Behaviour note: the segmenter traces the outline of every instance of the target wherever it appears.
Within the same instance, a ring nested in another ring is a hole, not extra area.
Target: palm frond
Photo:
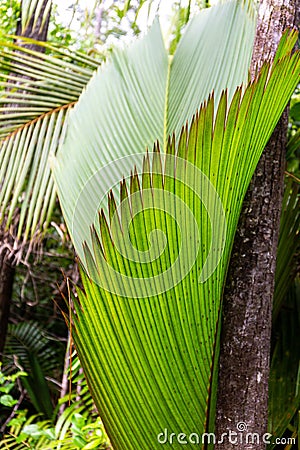
[[[155,141],[159,141],[161,150],[166,150],[168,136],[174,132],[178,143],[181,129],[185,122],[190,120],[199,106],[213,90],[217,105],[223,90],[228,89],[228,100],[232,98],[237,86],[247,81],[255,30],[255,14],[251,7],[251,1],[247,7],[241,2],[231,1],[203,11],[190,22],[178,46],[174,56],[169,58],[163,42],[159,21],[155,21],[148,34],[129,48],[114,53],[111,62],[101,68],[88,85],[76,108],[76,112],[70,118],[67,136],[58,154],[53,168],[60,195],[62,208],[70,232],[72,233],[75,208],[78,219],[76,225],[78,235],[75,241],[77,253],[83,258],[82,244],[85,240],[90,243],[89,226],[94,222],[95,204],[100,196],[89,196],[83,216],[77,203],[84,187],[95,173],[111,162],[124,156],[133,155],[134,164],[141,170],[142,152],[146,147],[152,148]],[[101,190],[103,194],[124,176],[128,175],[133,167],[132,161],[125,159],[107,173],[103,181]],[[100,134],[97,143],[94,138],[94,128]],[[77,164],[79,152],[81,164]]]
[[[158,144],[153,155],[143,155],[143,170],[136,169],[128,178],[121,182],[119,208],[112,192],[108,196],[109,219],[101,211],[96,226],[92,227],[90,243],[84,245],[85,258],[82,262],[88,274],[82,269],[84,292],[78,291],[73,318],[74,339],[94,399],[113,445],[117,449],[137,448],[146,450],[154,447],[160,434],[166,430],[170,433],[189,435],[197,430],[198,438],[206,431],[213,431],[217,374],[216,370],[219,345],[220,303],[233,240],[243,199],[259,158],[288,100],[299,80],[300,53],[291,54],[296,35],[292,32],[284,35],[273,65],[265,63],[256,81],[249,84],[242,95],[242,89],[238,88],[229,107],[226,93],[222,94],[215,114],[212,96],[196,115],[191,123],[183,129],[179,139],[174,136],[167,141],[166,153],[160,153]],[[102,145],[102,121],[101,112],[99,122],[92,126],[87,139],[94,151]],[[97,193],[87,184],[83,192],[83,200],[73,214],[81,213],[79,221],[84,221],[87,201]],[[96,180],[100,184],[123,160],[117,160],[106,168]],[[66,212],[66,203],[75,193],[60,190],[60,199]],[[86,92],[86,114],[90,114],[87,99],[92,99],[96,94],[91,83]],[[75,125],[82,116],[79,106],[70,119]],[[69,141],[75,145],[75,132],[71,122],[68,132]],[[86,148],[82,137],[76,154],[78,159]],[[83,161],[80,167],[81,171],[87,167]],[[173,447],[168,440],[166,448]],[[120,113],[116,106],[115,117]]]
[[[1,94],[0,99],[0,122],[1,138],[5,137],[23,125],[48,112],[60,107],[64,107],[77,101],[80,94],[90,79],[98,64],[90,58],[79,52],[70,53],[67,49],[58,49],[52,45],[48,45],[44,43],[43,47],[48,50],[47,55],[27,48],[23,44],[37,42],[27,38],[18,38],[19,44],[9,41],[2,42],[2,49],[0,53]]]
[[[9,228],[16,210],[20,210],[17,230],[12,230],[17,248],[30,239],[36,239],[45,229],[49,222],[56,198],[54,185],[49,166],[49,157],[55,154],[65,131],[66,117],[98,65],[93,59],[77,52],[73,53],[66,49],[59,49],[52,45],[43,44],[48,53],[42,54],[11,42],[7,44],[0,53],[1,90],[0,95],[0,178],[1,189],[0,198],[0,222]],[[36,42],[29,39],[23,39],[21,43]]]
[[[1,449],[18,450],[24,450],[25,448],[29,448],[39,450],[46,450],[51,434],[51,425],[50,421],[40,420],[37,425],[36,421],[41,417],[38,415],[33,415],[26,419],[26,411],[19,412],[18,418],[13,419],[9,432],[6,433],[0,441]]]
[[[63,364],[62,358],[64,353],[59,351],[59,345],[51,341],[36,323],[32,322],[25,322],[15,325],[10,325],[7,340],[5,352],[8,358],[13,356],[28,374],[23,383],[34,406],[38,412],[43,412],[49,419],[52,415],[53,409],[50,392],[51,383],[47,381],[48,376],[54,378],[59,364]]]

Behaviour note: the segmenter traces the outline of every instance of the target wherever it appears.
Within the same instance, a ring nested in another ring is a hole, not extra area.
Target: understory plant
[[[71,384],[74,388],[67,395],[60,399],[50,419],[46,419],[44,414],[30,414],[26,409],[18,408],[10,414],[0,441],[0,449],[20,450],[25,448],[47,450],[80,450],[96,449],[102,450],[111,448],[101,420],[90,397],[85,378],[80,369],[80,365],[77,357],[73,355],[72,367],[68,371],[68,378],[71,378]],[[20,371],[10,376],[4,376],[0,371],[0,391],[5,392],[0,398],[1,402],[12,409],[19,401],[7,393],[14,387],[16,380],[28,375]]]

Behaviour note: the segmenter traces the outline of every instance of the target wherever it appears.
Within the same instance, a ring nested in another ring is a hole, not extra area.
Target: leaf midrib
[[[166,93],[165,97],[164,114],[163,138],[163,149],[164,153],[166,153],[168,140],[168,119],[169,107],[168,109],[169,101],[170,81],[171,68],[172,64],[173,57],[172,55],[168,55],[168,66],[166,84]]]

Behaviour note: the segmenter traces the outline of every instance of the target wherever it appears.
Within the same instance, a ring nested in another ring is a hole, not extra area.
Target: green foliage
[[[187,7],[182,7],[180,2],[176,2],[173,6],[173,12],[171,25],[170,29],[171,35],[169,50],[169,54],[173,55],[180,40],[185,27],[189,21],[190,15],[190,7],[191,2],[190,0]]]
[[[51,16],[49,26],[48,36],[47,40],[48,42],[58,44],[65,47],[70,48],[78,47],[76,38],[79,36],[67,26],[63,25],[60,21],[60,18],[57,11],[57,4],[52,4]],[[83,43],[79,48],[83,49],[84,45]]]
[[[291,100],[290,110],[289,125],[289,140],[287,148],[287,171],[290,172],[300,180],[300,88],[298,87],[295,92]]]
[[[11,421],[9,430],[0,442],[1,448],[16,450],[27,448],[35,450],[55,450],[84,450],[95,449],[100,450],[110,448],[100,417],[92,421],[79,413],[75,412],[73,405],[71,407],[67,407],[60,419],[61,428],[56,427],[58,423],[53,427],[49,421],[38,420],[38,416],[31,416],[27,421],[21,411],[15,420]]]
[[[275,288],[273,306],[273,323],[275,323],[278,316],[285,301],[290,287],[293,283],[300,266],[296,264],[299,258],[300,242],[300,192],[300,187],[298,183],[294,181],[291,177],[287,177],[283,201],[279,237],[277,262],[275,278]]]
[[[84,450],[93,449],[101,450],[110,448],[108,439],[101,421],[88,394],[88,390],[84,376],[80,369],[78,358],[74,357],[72,368],[72,381],[76,388],[72,393],[59,400],[56,410],[50,420],[45,420],[39,415],[32,414],[28,417],[28,411],[18,409],[7,425],[5,434],[0,441],[0,448],[17,450],[27,448],[35,450],[41,449],[42,450],[75,450],[80,449]],[[6,384],[13,379],[24,375],[22,371],[10,377],[5,377]],[[62,412],[58,414],[62,407],[64,408]]]
[[[30,176],[24,172],[10,172],[2,189],[5,194],[3,216],[13,210],[10,201],[14,191],[13,206],[19,207],[25,204],[19,227],[18,237],[20,238],[25,228],[25,238],[35,236],[37,220],[42,210],[41,229],[45,226],[44,217],[49,221],[52,209],[47,207],[47,203],[41,204],[45,191],[41,190],[40,196],[33,194],[31,189],[40,179],[35,169],[40,166],[40,173],[45,173],[48,143],[52,141],[52,151],[56,151],[66,117],[63,112],[57,127],[52,126],[58,121],[55,107],[62,108],[72,101],[76,102],[79,95],[98,64],[82,54],[59,48],[52,42],[87,50],[91,53],[103,48],[105,42],[109,49],[117,39],[125,34],[128,26],[132,29],[131,35],[140,34],[136,19],[144,1],[113,2],[110,7],[102,11],[99,32],[93,33],[99,16],[96,6],[89,12],[82,10],[78,12],[82,22],[80,32],[75,35],[67,26],[63,26],[55,19],[56,13],[54,9],[50,29],[51,45],[45,44],[46,54],[42,64],[38,55],[10,45],[3,42],[1,73],[6,76],[1,79],[2,101],[5,110],[1,121],[3,141],[2,154],[11,155],[11,161],[6,160],[3,173],[17,162],[25,161],[26,171],[31,164],[30,159],[24,156],[30,147],[23,146],[23,153],[21,144],[33,140],[32,149],[42,148],[41,159],[33,160],[33,172]],[[41,272],[41,278],[38,282],[45,285],[42,296],[35,311],[34,319],[46,323],[46,332],[39,326],[31,321],[29,328],[24,324],[11,327],[8,342],[7,353],[15,356],[27,371],[29,376],[22,372],[11,376],[0,375],[0,403],[5,414],[9,414],[18,404],[16,397],[16,382],[21,378],[36,409],[45,413],[51,421],[19,409],[10,423],[8,432],[0,444],[1,448],[22,449],[26,448],[39,449],[103,449],[108,447],[102,423],[94,409],[84,377],[80,372],[78,360],[73,363],[73,383],[80,386],[80,402],[75,402],[79,392],[71,394],[72,402],[59,417],[53,415],[53,408],[58,395],[53,396],[53,383],[47,379],[50,375],[56,383],[62,374],[56,367],[62,364],[62,348],[54,342],[58,322],[53,320],[49,299],[52,295],[56,278],[52,253],[61,253],[63,267],[69,268],[70,256],[64,257],[65,247],[57,248],[57,239],[48,235],[46,246],[47,256],[43,256],[43,262],[25,259],[32,267],[17,276],[20,289],[19,297],[25,297],[25,301],[18,300],[13,312],[15,318],[23,314],[31,318],[33,309],[27,306],[36,302],[36,275],[32,276],[35,270]],[[107,371],[107,365],[111,364],[111,354],[118,350],[119,340],[125,351],[120,353],[120,362],[134,341],[134,356],[139,345],[146,340],[151,356],[157,351],[153,349],[160,339],[163,344],[163,351],[156,353],[157,359],[145,355],[142,346],[138,356],[137,365],[144,361],[146,368],[142,375],[150,374],[149,378],[145,377],[145,384],[153,384],[154,373],[160,365],[160,360],[165,358],[163,377],[170,377],[174,381],[175,388],[180,387],[180,374],[174,367],[174,360],[168,358],[177,346],[189,341],[193,332],[182,326],[185,321],[192,327],[198,327],[204,317],[198,315],[198,323],[192,320],[198,302],[189,307],[187,297],[200,293],[186,285],[187,291],[183,288],[179,296],[177,305],[166,297],[166,306],[161,306],[161,298],[156,304],[148,299],[146,308],[139,300],[136,307],[129,308],[122,300],[113,298],[115,306],[111,304],[111,299],[83,274],[87,294],[79,293],[82,304],[75,300],[80,317],[82,307],[91,295],[95,298],[92,308],[96,311],[103,307],[101,319],[102,323],[94,337],[96,342],[101,333],[107,353],[105,357],[109,363],[100,364],[98,372],[103,377]],[[292,340],[299,326],[296,306],[286,301],[286,293],[292,281],[299,239],[299,216],[297,190],[295,185],[288,184],[285,198],[279,250],[279,263],[276,275],[276,284],[274,326],[276,341],[274,345],[270,386],[270,429],[275,436],[282,436],[289,427],[291,433],[295,436],[300,426],[296,411],[299,406],[297,361],[298,355]],[[288,171],[299,177],[299,151],[300,145],[299,120],[299,89],[292,100],[291,109],[290,139],[288,147]],[[131,227],[129,234],[138,250],[147,251],[150,245],[144,238],[151,230],[164,221],[169,231],[174,232],[175,228],[167,214],[163,219],[157,214],[154,219],[145,213]],[[19,13],[20,2],[4,0],[0,5],[0,32],[13,34]],[[190,14],[190,5],[186,8],[182,8],[179,1],[174,7],[175,13],[171,27],[171,39],[170,54],[174,53]],[[111,238],[115,239],[116,229],[109,228],[102,216],[100,220],[101,238],[93,231],[94,255],[100,254],[99,249],[105,250],[107,258],[115,255],[111,247]],[[198,341],[203,337],[200,333],[187,351],[180,349],[183,376],[186,369],[186,360],[198,361],[198,354],[193,360],[193,347],[198,348]],[[117,434],[113,421],[109,415],[109,390],[112,386],[108,383],[107,388],[97,403],[103,405],[104,416]],[[162,185],[161,173],[157,174],[157,166],[161,165],[156,157],[154,176],[148,175],[151,160],[147,161],[147,169],[143,179],[144,183]],[[205,299],[205,307],[208,318],[214,311],[215,317],[211,320],[210,335],[204,333],[211,345],[211,337],[215,332],[214,320],[218,315],[218,308],[213,297],[213,306]],[[14,78],[6,78],[12,69],[14,71],[18,82],[22,84],[22,76],[25,72],[28,79],[22,86],[22,93],[13,88]],[[208,106],[200,111],[201,121],[210,123],[213,108],[211,99]],[[145,414],[145,404],[151,399],[152,391],[147,391],[147,397],[143,397],[142,388],[135,397],[141,399],[140,415]],[[138,176],[131,177],[130,190],[143,195]],[[122,372],[127,370],[126,362],[121,367],[117,364],[111,374],[112,380],[116,375],[122,382]],[[137,206],[138,202],[128,200],[127,205],[123,210],[122,220],[130,217],[130,208]],[[46,136],[38,128],[44,119],[44,113],[52,115],[52,122],[44,121],[44,127],[51,129]],[[212,346],[205,349],[200,344],[201,358],[209,358],[215,350]],[[167,148],[168,133],[173,131],[172,127],[164,132],[162,150]],[[95,272],[98,268],[90,254],[86,251],[88,262]],[[21,53],[22,65],[18,67],[18,62],[11,54],[16,50]],[[186,147],[184,137],[181,137],[179,148],[185,158]],[[38,126],[22,136],[19,133],[23,126],[26,130],[36,122]],[[126,183],[122,183],[121,196],[126,205]],[[81,350],[85,368],[89,365],[87,358],[88,351]],[[130,379],[135,376],[132,364],[125,374]],[[42,184],[36,184],[36,193],[47,185],[44,177]],[[225,97],[222,97],[224,103],[218,114],[221,123],[221,115],[225,113]],[[200,364],[198,369],[203,373],[196,379],[203,381],[204,364]],[[23,283],[29,273],[32,281],[32,287]],[[110,212],[116,207],[112,197],[109,198]],[[95,390],[94,382],[98,374],[92,379],[91,371],[86,371],[91,377],[91,387]],[[192,194],[188,190],[182,189],[184,200]],[[28,81],[32,76],[32,66],[36,77],[32,85]],[[33,226],[30,232],[30,219],[25,226],[28,210]],[[153,321],[149,321],[144,313],[148,309],[147,313],[153,314]],[[33,216],[30,203],[38,206]],[[164,402],[164,392],[160,391],[157,396]],[[183,122],[178,120],[177,141],[180,129]],[[178,253],[177,243],[174,239],[175,244],[170,248]],[[133,131],[130,142],[130,147],[136,138]],[[40,1],[32,1],[26,3],[37,6]],[[13,173],[17,175],[15,184],[11,182]],[[46,197],[52,188],[51,183],[47,186]],[[59,406],[67,404],[67,397],[60,402]],[[19,182],[21,174],[25,179],[23,186]],[[137,270],[136,276],[143,276],[143,270]],[[149,326],[155,330],[154,337],[148,330]],[[232,201],[240,201],[240,192]],[[120,128],[126,123],[127,115],[120,124]],[[159,270],[159,264],[153,263],[154,270]],[[183,414],[184,408],[178,408],[178,415]],[[207,225],[207,239],[210,240],[210,231]],[[214,288],[212,282],[209,289],[210,296]],[[180,231],[175,238],[181,243]],[[209,386],[203,386],[204,397]],[[196,111],[196,107],[191,106],[191,115]],[[215,162],[212,157],[209,164],[214,167]],[[117,412],[120,405],[117,404],[112,416]],[[7,105],[11,105],[10,112],[6,114]],[[170,397],[176,397],[176,392],[172,390]],[[52,191],[52,206],[54,205],[54,191]],[[53,330],[53,336],[49,338],[49,330]],[[97,362],[100,357],[92,352]],[[26,15],[23,15],[23,24],[26,24]],[[80,348],[79,337],[76,335],[77,343]],[[195,139],[192,132],[188,139]],[[162,266],[168,261],[161,259]],[[118,55],[115,59],[118,70],[118,59]],[[144,146],[139,145],[139,151],[143,150]],[[126,274],[126,265],[121,268]],[[138,385],[142,380],[133,380]],[[288,297],[294,296],[292,289]],[[122,420],[123,409],[118,420]],[[168,368],[175,374],[169,375]],[[182,133],[187,137],[187,129]],[[61,218],[56,228],[61,226]],[[132,441],[128,440],[128,445],[132,445]],[[207,2],[197,1],[203,5]],[[182,104],[190,102],[185,99]],[[170,148],[175,149],[173,142]],[[20,113],[16,113],[16,105]],[[7,139],[8,148],[4,143]],[[161,334],[158,333],[161,324]],[[119,337],[125,334],[125,339]],[[229,207],[229,214],[233,213]],[[108,336],[107,329],[111,330]],[[116,85],[112,83],[114,90]]]
[[[19,371],[13,374],[7,375],[4,374],[1,369],[2,364],[0,362],[0,392],[1,394],[0,399],[0,403],[5,406],[14,406],[17,402],[10,394],[10,393],[15,386],[16,380],[22,377],[26,377],[27,373],[23,371]]]
[[[39,327],[37,323],[29,322],[22,322],[16,325],[10,325],[7,340],[5,351],[6,355],[12,355],[29,375],[22,382],[37,412],[42,412],[47,418],[51,418],[53,414],[53,406],[50,391],[51,383],[47,382],[47,378],[55,380],[58,367],[63,365],[63,350],[54,337],[47,336],[46,332]]]
[[[125,37],[138,35],[141,31],[137,23],[138,16],[142,6],[146,3],[145,0],[123,0],[121,1],[108,3],[104,5],[100,2],[95,1],[88,6],[84,6],[79,2],[75,2],[67,7],[71,17],[69,24],[67,25],[61,23],[61,18],[58,13],[56,5],[54,5],[49,28],[49,41],[54,42],[61,42],[73,49],[81,50],[89,54],[93,53],[102,55],[102,57],[113,50],[121,37]]]
[[[223,90],[228,88],[228,101],[231,101],[237,86],[248,81],[248,69],[250,63],[255,30],[255,13],[251,7],[247,8],[233,2],[228,2],[195,17],[190,22],[173,58],[169,57],[163,41],[160,23],[155,21],[148,34],[123,51],[115,51],[110,63],[101,68],[92,80],[77,106],[75,113],[70,116],[67,135],[53,163],[53,171],[60,196],[60,201],[66,222],[77,253],[84,260],[82,242],[91,243],[89,228],[92,223],[97,224],[95,212],[99,203],[99,198],[111,187],[116,185],[123,175],[128,176],[134,165],[141,169],[144,148],[152,149],[154,142],[158,140],[162,151],[166,150],[168,137],[174,133],[178,142],[183,125],[192,118],[199,106],[214,91],[215,106],[217,105]],[[88,196],[88,201],[80,195],[95,173],[111,162],[128,155],[136,156],[130,160],[124,158],[118,167],[106,174],[104,179],[99,181],[102,192],[97,195],[98,186],[89,186],[96,191]],[[100,133],[99,142],[95,143],[94,132]],[[83,134],[81,129],[92,130]],[[99,104],[105,113],[99,112]],[[236,58],[238,50],[242,56]],[[118,104],[120,111],[115,111]],[[216,47],[216,40],[220,43]],[[81,164],[77,163],[79,157]],[[226,54],[226,65],[224,60]]]
[[[296,433],[299,426],[299,420],[298,413],[300,409],[300,347],[299,342],[294,337],[298,335],[300,324],[300,281],[298,277],[291,286],[275,325],[273,334],[274,338],[269,386],[269,432],[275,437],[296,437]],[[273,449],[276,445],[269,445],[268,449]]]
[[[0,221],[7,228],[15,218],[16,211],[19,212],[17,229],[12,233],[20,248],[30,239],[35,242],[48,227],[55,204],[56,194],[49,166],[49,156],[54,155],[65,130],[66,117],[98,65],[95,60],[78,52],[71,52],[65,48],[59,48],[49,44],[41,43],[51,54],[40,54],[6,39],[5,44],[7,48],[0,51],[0,85],[3,89],[0,93],[0,165],[1,192],[0,197]],[[23,65],[18,64],[20,56],[24,61]],[[24,43],[33,42],[25,38]]]
[[[20,16],[20,1],[16,0],[1,0],[0,5],[0,36],[10,34],[15,34],[16,30],[17,21]]]

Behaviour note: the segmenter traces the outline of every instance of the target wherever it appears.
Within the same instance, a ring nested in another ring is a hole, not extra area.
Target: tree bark
[[[268,388],[274,282],[281,207],[282,202],[285,161],[285,155],[288,114],[286,109],[264,151],[246,195],[235,239],[224,297],[217,409],[216,430],[217,441],[223,434],[223,441],[218,443],[214,448],[230,450],[263,449],[267,447],[263,440],[263,436],[267,431],[268,409]],[[258,23],[251,69],[252,77],[264,60],[274,56],[282,31],[288,27],[294,27],[298,22],[296,16],[300,9],[300,0],[263,0],[260,5]],[[246,442],[246,433],[257,433],[254,438],[249,436]]]
[[[2,359],[6,337],[12,299],[13,286],[15,271],[15,265],[13,256],[17,249],[15,249],[15,240],[12,233],[3,229],[3,225],[0,228],[0,362]],[[18,23],[16,33],[17,35],[41,41],[46,41],[50,16],[50,8],[47,16],[43,22],[42,18],[46,8],[49,3],[51,4],[51,0],[44,0],[43,4],[40,11],[40,15],[34,24],[34,15],[32,16],[26,29],[22,31],[21,22],[21,17]],[[43,47],[33,44],[22,44],[31,50],[44,51]],[[22,13],[22,4],[21,2],[21,15]]]

